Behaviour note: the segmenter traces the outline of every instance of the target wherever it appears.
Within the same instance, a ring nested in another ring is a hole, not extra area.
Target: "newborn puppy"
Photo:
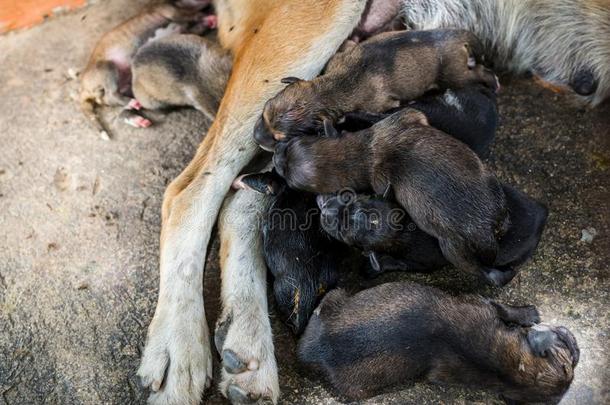
[[[104,132],[108,135],[109,131],[96,113],[96,107],[102,105],[127,105],[131,99],[131,69],[132,59],[138,48],[154,37],[158,30],[168,26],[172,22],[191,22],[202,18],[202,14],[189,10],[182,10],[170,4],[163,3],[149,7],[136,16],[126,21],[104,35],[97,44],[81,76],[80,91],[80,102],[83,112],[99,132]]]
[[[321,211],[320,222],[323,229],[334,238],[348,245],[359,248],[369,259],[371,267],[368,274],[373,276],[382,272],[395,270],[418,271],[428,271],[437,269],[448,264],[441,251],[437,240],[419,229],[405,211],[396,203],[385,197],[376,197],[359,194],[341,193],[337,195],[331,194],[317,196],[317,202]]]
[[[454,384],[498,392],[510,403],[557,403],[570,387],[579,358],[579,349],[572,333],[567,328],[537,324],[541,320],[534,306],[519,307],[495,303],[479,296],[452,296],[434,288],[407,282],[385,284],[362,291],[350,297],[342,289],[329,292],[315,311],[298,345],[298,359],[317,372],[321,372],[337,391],[351,400],[357,400],[372,396],[385,388],[421,379],[438,384]]]
[[[291,84],[266,103],[261,117],[255,127],[254,136],[257,143],[266,149],[273,149],[276,143],[300,135],[315,134],[321,130],[325,119],[336,123],[346,112],[359,111],[378,113],[387,111],[422,95],[432,88],[457,88],[479,83],[483,84],[494,90],[498,87],[496,76],[477,61],[481,45],[475,36],[467,31],[455,30],[415,31],[403,31],[382,33],[335,55],[327,67],[325,74],[310,81],[288,78],[283,81]]]
[[[346,201],[345,195],[324,195],[317,198],[321,213],[320,221],[324,230],[336,239],[345,243],[363,250],[370,260],[372,274],[393,270],[424,271],[437,269],[448,264],[441,251],[437,240],[416,227],[406,212],[397,204],[387,198],[371,197],[364,195],[355,195]],[[517,275],[517,268],[531,258],[540,240],[548,214],[546,207],[523,193],[507,185],[502,185],[506,197],[509,219],[507,232],[498,239],[499,251],[493,266],[500,273],[490,273],[504,277]]]
[[[353,133],[345,133],[339,138],[330,125],[326,125],[327,137],[300,137],[278,144],[273,160],[276,169],[292,188],[323,194],[349,188],[357,192],[372,190],[375,194],[382,194],[388,187],[394,191],[396,200],[409,214],[419,228],[438,239],[443,256],[460,269],[483,276],[487,281],[499,286],[506,284],[513,276],[493,268],[498,252],[498,239],[505,234],[508,226],[508,215],[504,193],[500,184],[493,174],[488,171],[474,152],[461,142],[428,125],[427,119],[421,112],[411,109],[404,109],[379,122],[368,129]]]
[[[146,109],[158,109],[173,106],[191,106],[202,112],[208,119],[213,120],[217,110],[230,74],[232,63],[232,59],[229,53],[225,51],[216,43],[195,35],[180,34],[170,36],[152,41],[140,48],[133,59],[133,93],[140,106]]]
[[[484,86],[479,85],[456,89],[450,89],[440,92],[431,92],[409,103],[408,106],[423,112],[426,116],[430,125],[463,142],[482,158],[488,157],[490,147],[494,139],[498,121],[498,110],[495,92]],[[340,130],[344,129],[348,131],[361,130],[367,128],[391,114],[387,113],[378,114],[358,112],[346,113],[346,120],[336,127]]]
[[[287,323],[295,334],[302,333],[314,309],[326,292],[335,287],[338,279],[338,265],[342,246],[330,237],[321,229],[319,217],[320,213],[313,194],[296,191],[288,188],[283,179],[274,172],[242,175],[234,183],[235,187],[252,189],[275,197],[263,224],[263,244],[265,260],[270,271],[274,276],[273,293],[283,321]]]

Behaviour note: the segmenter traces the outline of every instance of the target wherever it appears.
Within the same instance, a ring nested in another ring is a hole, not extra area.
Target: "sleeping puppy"
[[[359,248],[369,257],[372,274],[393,270],[422,271],[434,270],[449,264],[443,256],[437,240],[419,229],[405,211],[397,204],[387,198],[362,195],[355,195],[347,201],[344,195],[321,195],[316,199],[321,210],[320,222],[323,229],[333,237],[349,245]],[[508,230],[498,239],[499,251],[493,267],[509,274],[517,275],[517,268],[532,257],[541,237],[548,215],[548,211],[545,206],[510,186],[502,185],[507,203],[509,219]]]
[[[362,291],[350,297],[342,290],[330,291],[315,311],[298,345],[298,357],[301,362],[323,375],[338,392],[353,401],[374,395],[383,389],[421,379],[438,384],[454,384],[499,392],[510,404],[544,402],[557,403],[570,387],[579,358],[579,349],[573,334],[566,327],[542,325],[536,308],[532,306],[519,307],[495,303],[479,296],[451,296],[437,289],[408,282],[385,284]]]
[[[288,78],[283,81],[291,84],[266,103],[262,115],[256,125],[254,132],[255,141],[265,149],[272,150],[277,142],[287,140],[294,136],[315,134],[321,131],[325,119],[333,123],[340,120],[346,112],[357,111],[376,113],[384,112],[416,98],[433,88],[457,88],[480,83],[494,90],[498,87],[496,76],[477,61],[481,44],[471,32],[460,30],[436,30],[413,32],[388,32],[377,35],[338,54],[330,61],[325,74],[310,81]]]
[[[427,119],[421,112],[411,109],[404,109],[379,122],[368,129],[353,133],[345,133],[339,137],[330,125],[326,125],[327,137],[300,137],[278,144],[273,160],[276,169],[290,187],[320,194],[331,193],[348,188],[358,192],[372,191],[380,195],[388,189],[392,189],[399,205],[406,210],[420,229],[438,239],[443,256],[458,268],[482,276],[490,283],[501,286],[511,280],[514,275],[493,267],[498,255],[498,239],[504,235],[508,227],[508,213],[503,189],[493,174],[487,170],[476,154],[461,142],[428,125]]]
[[[423,112],[426,116],[430,125],[463,142],[467,145],[481,158],[488,157],[490,147],[494,140],[498,122],[498,111],[496,93],[487,87],[479,85],[456,89],[450,89],[430,92],[415,100],[408,103],[409,107]],[[351,112],[345,114],[345,120],[336,126],[338,131],[346,130],[352,132],[365,129],[384,118],[390,115],[398,110],[378,114],[362,112]]]
[[[138,50],[133,61],[133,95],[141,107],[147,109],[158,109],[176,106],[191,106],[202,112],[209,120],[213,120],[228,80],[232,65],[232,59],[228,52],[222,50],[219,44],[196,35],[178,34],[151,41]]]
[[[295,334],[302,333],[313,311],[326,292],[335,287],[338,279],[338,268],[342,246],[323,231],[320,226],[320,211],[316,204],[315,195],[290,189],[286,185],[283,179],[274,172],[243,175],[234,181],[234,187],[251,189],[263,193],[275,196],[263,225],[263,245],[265,261],[274,278],[273,293],[283,321],[287,323]]]

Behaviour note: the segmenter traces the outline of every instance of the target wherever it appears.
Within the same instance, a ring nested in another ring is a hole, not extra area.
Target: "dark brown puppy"
[[[327,126],[328,137],[299,137],[279,144],[273,159],[276,170],[284,177],[290,187],[322,194],[350,188],[357,192],[371,191],[382,195],[389,187],[393,190],[396,200],[409,214],[420,229],[438,239],[444,256],[459,269],[481,275],[494,285],[505,285],[511,278],[496,277],[493,267],[498,251],[498,239],[507,230],[507,211],[504,193],[498,180],[486,168],[474,152],[461,142],[428,125],[427,119],[422,113],[412,109],[404,109],[379,122],[368,129],[353,133],[345,133],[339,137]]]
[[[361,292],[349,298],[343,290],[332,290],[323,300],[312,316],[298,347],[299,360],[324,375],[340,393],[352,399],[359,399],[371,396],[385,388],[422,378],[432,383],[445,384],[456,384],[499,392],[509,403],[558,402],[570,386],[579,357],[579,350],[573,334],[564,327],[535,325],[541,320],[534,306],[518,307],[499,304],[477,296],[451,296],[435,288],[405,282],[384,284]]]
[[[433,88],[456,88],[481,83],[495,90],[497,86],[497,79],[493,73],[476,61],[481,45],[475,36],[468,31],[458,30],[436,30],[412,32],[390,32],[377,35],[338,54],[330,61],[326,73],[309,82],[292,78],[285,79],[291,84],[266,103],[262,115],[255,128],[254,138],[265,149],[273,149],[276,143],[299,135],[314,134],[322,130],[323,120],[338,121],[346,112],[361,111],[377,113],[384,112],[416,98]]]
[[[437,240],[419,229],[405,211],[399,205],[387,198],[358,195],[352,196],[349,200],[343,195],[324,195],[317,198],[321,211],[320,221],[323,229],[335,238],[347,244],[362,249],[369,258],[373,275],[386,271],[398,270],[407,271],[425,271],[434,270],[448,264],[441,251]],[[546,207],[525,194],[507,185],[502,185],[506,199],[509,214],[509,224],[506,233],[499,238],[499,251],[493,266],[494,270],[487,273],[491,277],[503,279],[511,278],[517,274],[518,267],[531,258],[540,240],[548,214]]]

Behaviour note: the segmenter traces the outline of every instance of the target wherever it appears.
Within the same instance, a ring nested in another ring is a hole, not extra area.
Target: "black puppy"
[[[322,227],[329,235],[346,244],[361,249],[370,262],[369,275],[373,276],[382,272],[395,270],[418,271],[428,271],[437,269],[448,264],[441,251],[437,239],[427,234],[418,228],[404,209],[387,197],[380,197],[349,193],[341,193],[337,195],[319,195],[316,199],[321,210],[320,221]]]
[[[387,198],[358,195],[347,196],[343,194],[318,196],[317,201],[321,211],[321,227],[333,237],[347,244],[362,249],[369,258],[373,274],[391,270],[426,271],[437,269],[450,263],[443,256],[437,240],[419,229],[405,211],[399,205]],[[508,185],[502,185],[506,199],[509,218],[507,232],[498,239],[499,251],[493,266],[501,273],[492,272],[489,276],[514,277],[517,273],[517,268],[531,258],[540,240],[548,215],[547,208],[524,193]]]
[[[240,177],[233,183],[236,187],[252,189],[275,197],[266,216],[263,227],[263,245],[266,264],[274,277],[273,292],[282,319],[289,325],[295,334],[302,333],[314,309],[326,292],[335,287],[338,279],[338,265],[342,246],[326,234],[320,227],[320,211],[316,203],[315,195],[290,189],[286,185],[284,180],[273,171],[264,173],[248,174]]]
[[[579,350],[573,334],[563,326],[535,325],[541,320],[534,306],[517,307],[499,304],[477,296],[451,296],[435,288],[405,282],[384,284],[361,292],[349,298],[343,290],[334,290],[327,295],[315,311],[298,345],[298,357],[301,362],[322,373],[340,393],[353,400],[369,397],[385,388],[422,378],[432,383],[455,384],[496,391],[510,403],[550,402],[557,403],[570,386],[579,358]]]
[[[457,89],[448,89],[442,92],[430,92],[408,104],[408,106],[424,113],[430,125],[461,141],[467,145],[481,158],[486,158],[489,154],[489,149],[494,139],[498,123],[498,111],[496,93],[487,87],[478,85]],[[339,132],[344,131],[353,132],[365,129],[404,107],[403,107],[380,114],[357,112],[347,113],[343,122],[335,127]]]

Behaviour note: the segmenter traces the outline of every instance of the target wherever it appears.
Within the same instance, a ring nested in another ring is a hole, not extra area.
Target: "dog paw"
[[[212,358],[210,349],[208,328],[205,319],[202,302],[200,311],[194,311],[195,304],[188,311],[168,311],[164,314],[160,315],[155,314],[150,326],[146,345],[140,367],[137,373],[144,387],[149,387],[152,392],[147,401],[151,404],[199,404],[205,389],[210,387],[212,375]]]
[[[253,310],[248,309],[247,313],[237,314],[233,311],[222,317],[218,322],[215,335],[215,343],[222,360],[222,379],[219,386],[222,393],[234,404],[248,404],[266,401],[276,403],[279,395],[279,389],[277,369],[273,346],[270,326],[268,318],[258,314]]]

